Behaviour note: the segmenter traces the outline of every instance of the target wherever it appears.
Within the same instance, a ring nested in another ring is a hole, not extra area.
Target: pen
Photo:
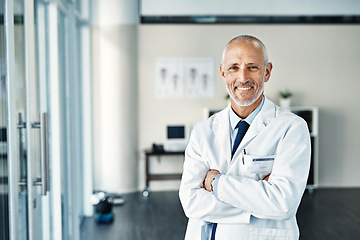
[[[243,166],[244,164],[244,155],[246,155],[246,150],[244,148],[242,158]]]

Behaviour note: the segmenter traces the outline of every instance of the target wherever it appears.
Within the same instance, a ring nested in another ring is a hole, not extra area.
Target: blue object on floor
[[[113,221],[114,219],[114,215],[111,211],[110,213],[97,213],[96,218],[96,222],[99,223],[109,223]]]

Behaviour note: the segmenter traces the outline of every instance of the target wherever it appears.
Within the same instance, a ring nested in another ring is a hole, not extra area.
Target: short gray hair
[[[224,64],[225,54],[227,48],[231,43],[236,41],[238,42],[242,42],[251,43],[257,46],[260,46],[262,50],[265,64],[265,68],[269,62],[268,57],[267,49],[263,42],[257,38],[253,36],[249,35],[239,35],[228,42],[223,51],[221,64],[223,65]]]

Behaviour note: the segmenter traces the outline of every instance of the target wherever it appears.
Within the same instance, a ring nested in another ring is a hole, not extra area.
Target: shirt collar
[[[230,114],[230,125],[232,130],[234,130],[236,127],[239,121],[242,120],[246,121],[250,126],[251,124],[257,115],[260,111],[264,103],[265,98],[264,94],[261,102],[259,106],[245,119],[240,118],[233,110],[231,107]]]

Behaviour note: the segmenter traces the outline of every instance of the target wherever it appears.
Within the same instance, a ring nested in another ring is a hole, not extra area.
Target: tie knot
[[[250,125],[245,121],[241,121],[243,120],[239,121],[237,125],[238,131],[240,133],[246,133],[246,132],[248,129]]]

